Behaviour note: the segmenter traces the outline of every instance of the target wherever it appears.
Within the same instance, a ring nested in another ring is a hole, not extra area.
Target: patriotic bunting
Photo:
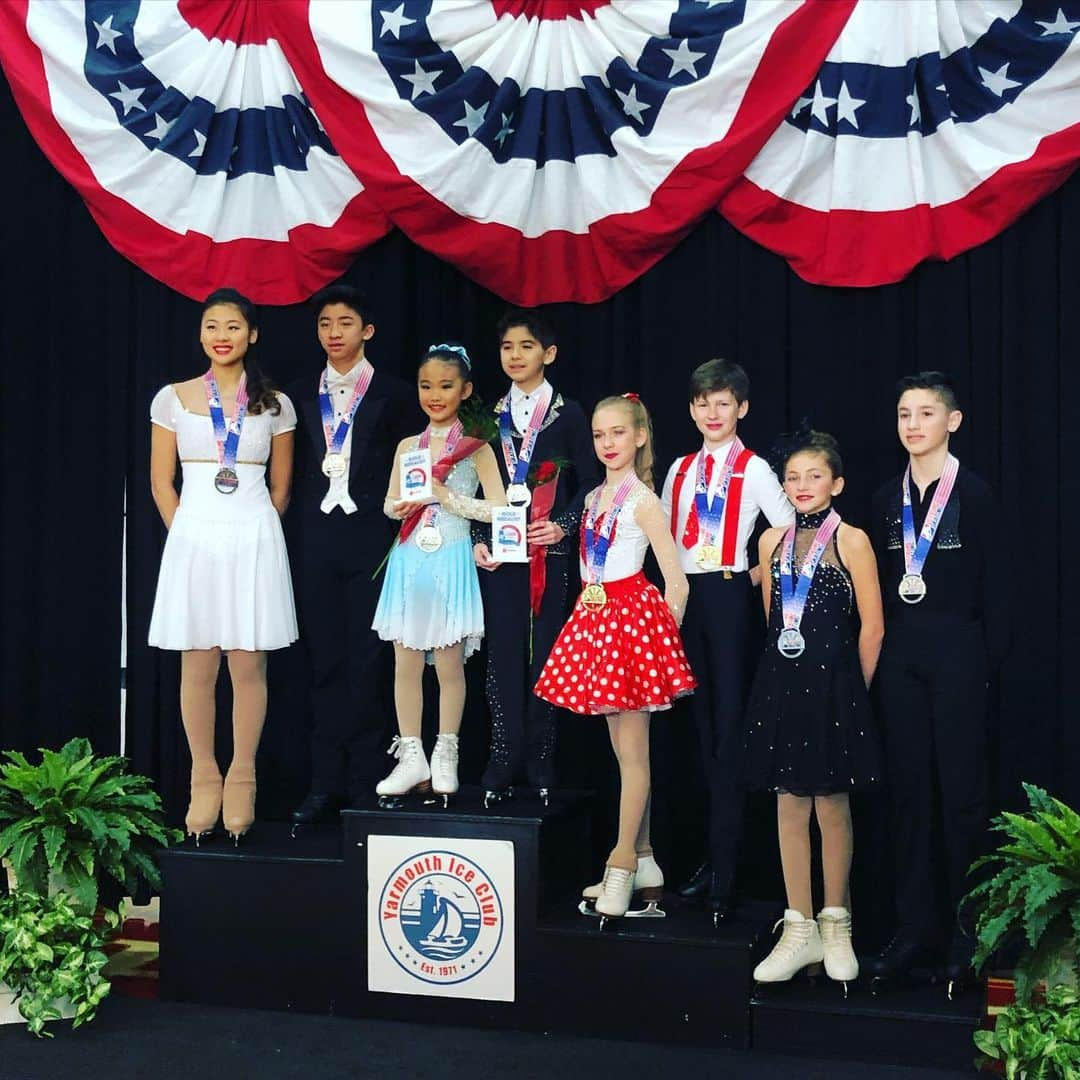
[[[871,285],[899,279],[925,258],[948,258],[987,239],[1066,178],[1080,160],[1080,0],[1015,0],[284,0],[9,0],[0,7],[0,61],[38,145],[81,194],[114,248],[188,296],[200,296],[227,282],[270,304],[297,301],[336,276],[392,225],[512,302],[599,301],[642,274],[712,208],[789,261],[801,276],[828,285]]]

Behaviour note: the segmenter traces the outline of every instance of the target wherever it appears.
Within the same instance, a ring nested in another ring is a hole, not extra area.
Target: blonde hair
[[[650,415],[644,404],[636,394],[629,395],[625,394],[606,397],[597,403],[593,413],[594,417],[602,409],[610,407],[621,407],[629,414],[635,430],[644,430],[646,437],[644,444],[636,450],[634,462],[635,472],[640,480],[651,490],[655,490],[653,475],[654,456],[653,449],[653,435]]]

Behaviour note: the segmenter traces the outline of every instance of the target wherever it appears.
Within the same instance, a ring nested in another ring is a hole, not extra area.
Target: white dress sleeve
[[[775,473],[765,460],[756,455],[748,463],[746,471],[747,479],[752,482],[754,499],[772,527],[790,524],[795,519],[795,509],[789,501]]]
[[[662,508],[667,520],[670,524],[671,518],[673,493],[675,476],[682,459],[681,457],[675,460],[669,468],[662,488],[662,492],[660,498]]]
[[[179,400],[172,385],[168,384],[159,390],[153,398],[150,409],[151,422],[170,431],[176,431],[176,416]]]
[[[271,432],[274,436],[294,430],[298,424],[295,409],[289,397],[283,391],[277,391],[276,396],[281,407],[279,415],[271,415]]]

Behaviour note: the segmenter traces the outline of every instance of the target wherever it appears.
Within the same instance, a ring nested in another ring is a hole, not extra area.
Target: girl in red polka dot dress
[[[583,891],[586,900],[595,900],[595,912],[612,918],[626,915],[634,893],[652,903],[662,894],[663,876],[652,855],[649,831],[649,720],[651,712],[669,709],[674,699],[692,691],[697,684],[686,660],[678,630],[690,591],[661,504],[652,487],[651,425],[647,411],[635,394],[603,399],[594,410],[592,426],[595,451],[606,468],[606,482],[588,494],[580,532],[582,592],[569,619],[557,639],[533,690],[540,698],[580,715],[605,715],[620,774],[619,836],[608,858],[602,882]],[[666,583],[664,596],[641,572],[646,552],[651,545]]]

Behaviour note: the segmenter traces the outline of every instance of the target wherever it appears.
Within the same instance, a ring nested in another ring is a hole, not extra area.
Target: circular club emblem
[[[384,945],[397,964],[407,973],[424,982],[446,986],[467,981],[483,971],[497,953],[503,937],[503,906],[494,884],[482,868],[469,859],[447,850],[423,852],[398,865],[386,878],[379,897],[379,921]]]

